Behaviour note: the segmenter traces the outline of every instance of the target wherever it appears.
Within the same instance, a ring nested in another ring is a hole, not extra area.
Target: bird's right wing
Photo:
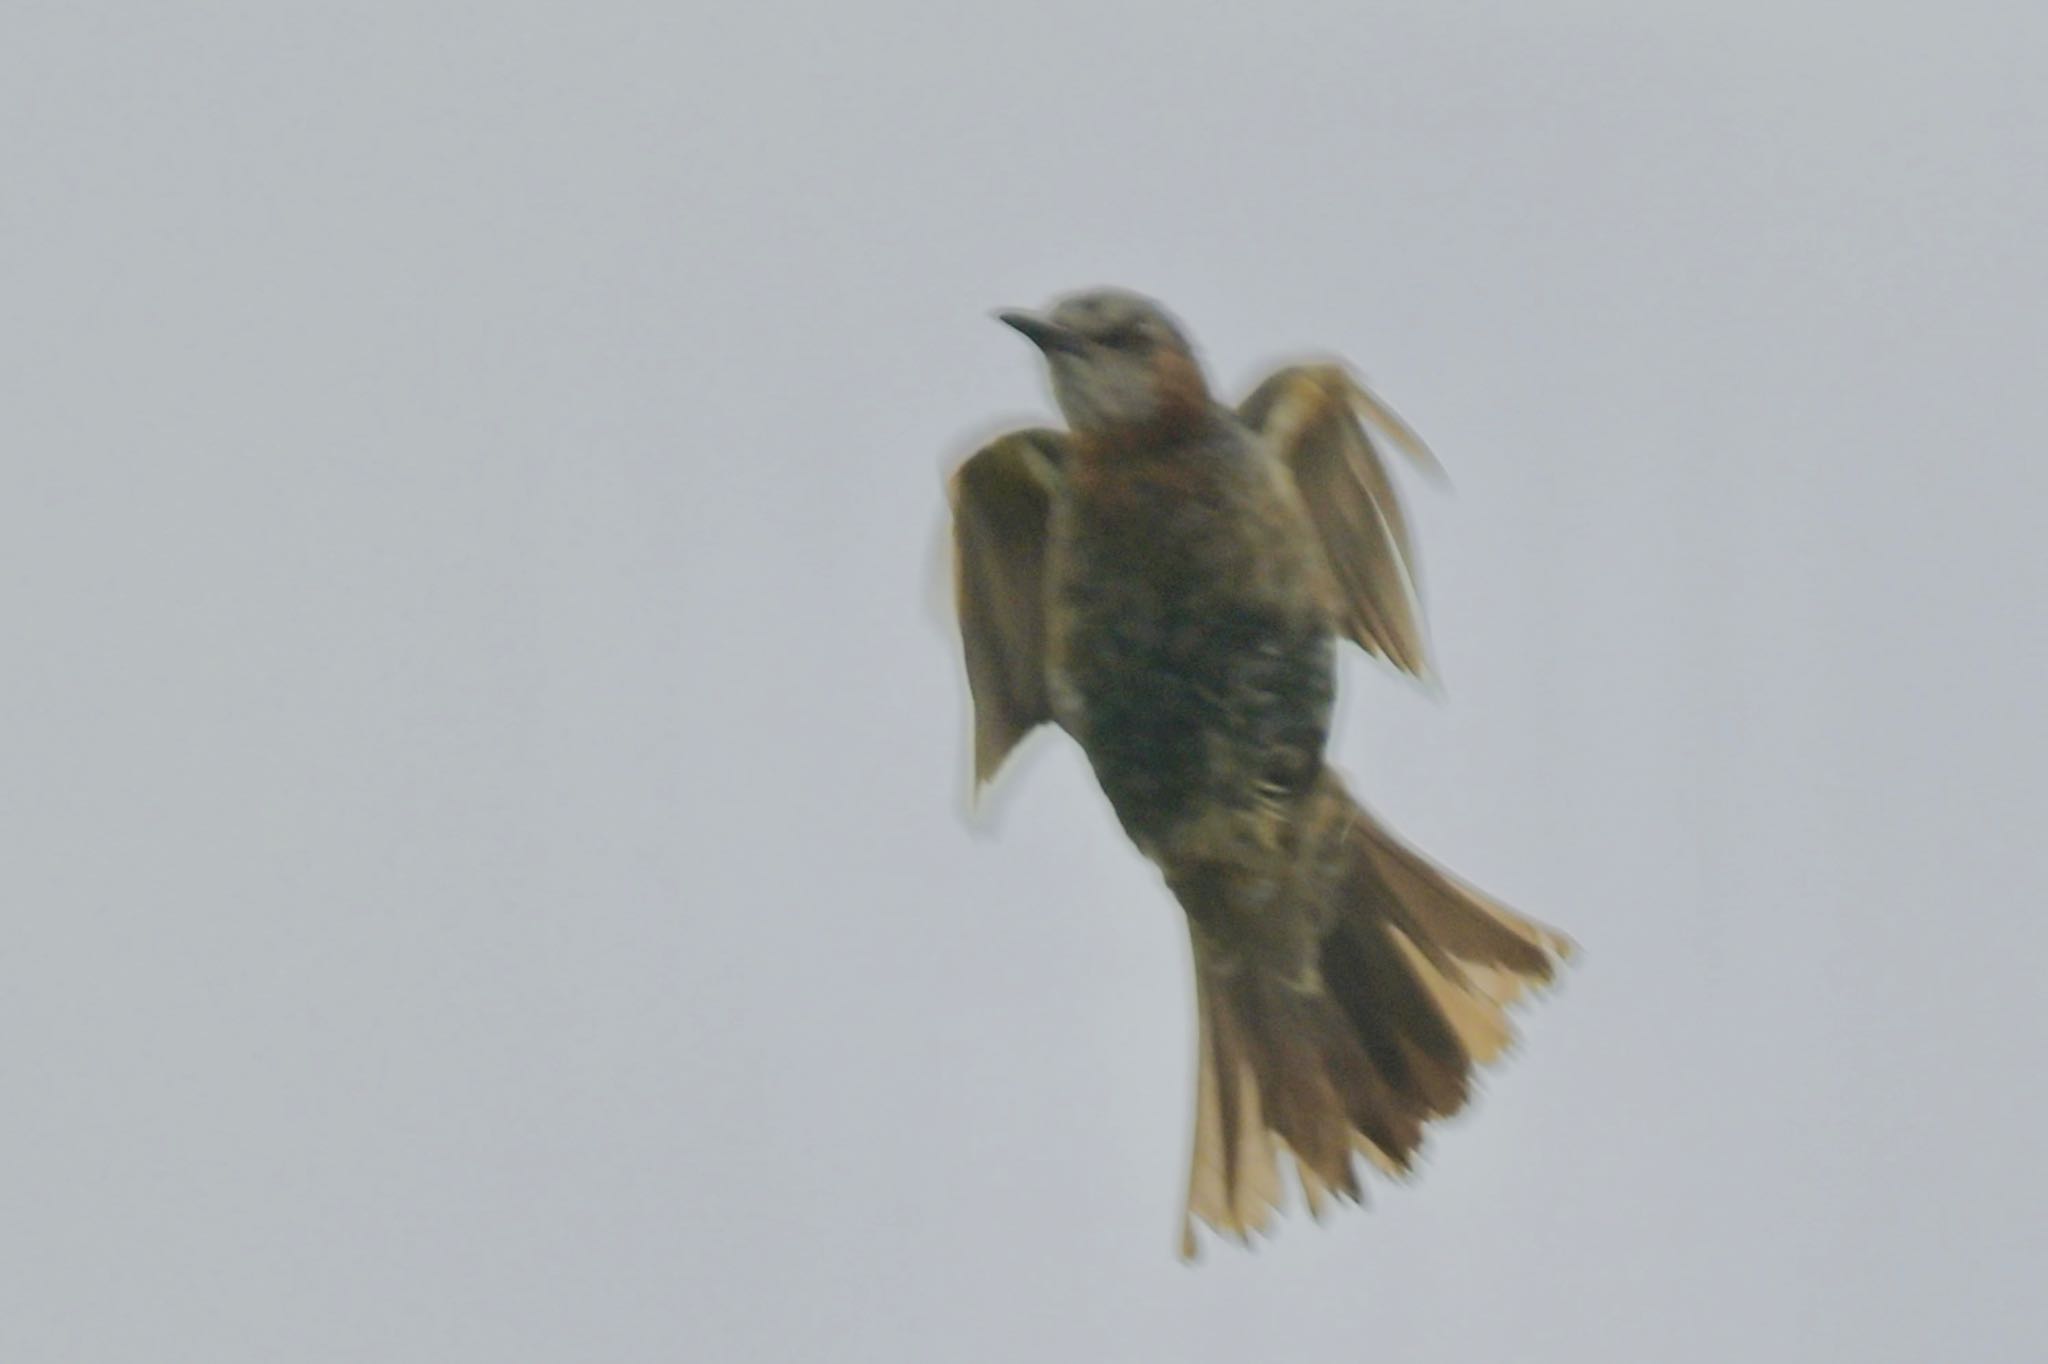
[[[1263,436],[1292,475],[1334,579],[1334,611],[1344,633],[1369,652],[1418,678],[1430,675],[1427,640],[1408,528],[1385,463],[1365,424],[1370,421],[1422,468],[1440,475],[1441,470],[1422,441],[1395,413],[1339,365],[1321,364],[1283,367],[1262,382],[1238,408],[1239,418]]]
[[[953,515],[956,604],[974,713],[974,759],[976,788],[992,778],[1016,743],[1034,727],[1052,718],[1046,682],[1046,549],[1051,505],[1065,459],[1065,437],[1048,429],[1011,432],[995,439],[966,460],[949,481]]]

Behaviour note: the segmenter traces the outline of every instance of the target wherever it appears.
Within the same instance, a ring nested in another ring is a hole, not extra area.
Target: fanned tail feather
[[[1282,1199],[1281,1151],[1291,1153],[1312,1215],[1335,1201],[1363,1200],[1354,1154],[1393,1176],[1409,1172],[1430,1122],[1458,1112],[1470,1098],[1475,1068],[1499,1057],[1514,1037],[1506,1009],[1524,995],[1551,982],[1572,943],[1454,878],[1405,845],[1333,785],[1316,798],[1342,802],[1335,825],[1341,842],[1318,921],[1326,924],[1314,973],[1305,981],[1260,966],[1255,957],[1205,950],[1197,912],[1197,1005],[1200,1019],[1196,1119],[1182,1253],[1193,1257],[1196,1220],[1242,1241],[1265,1229]]]

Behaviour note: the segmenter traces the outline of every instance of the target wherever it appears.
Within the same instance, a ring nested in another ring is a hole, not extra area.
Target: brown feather
[[[1284,368],[1265,379],[1237,409],[1240,419],[1263,435],[1292,476],[1306,519],[1315,531],[1331,581],[1332,610],[1345,634],[1365,649],[1418,678],[1430,675],[1427,633],[1419,598],[1415,559],[1406,517],[1383,459],[1359,418],[1361,408],[1400,420],[1337,365],[1306,365]]]
[[[990,780],[1018,741],[1035,726],[1051,719],[1045,672],[1046,628],[1046,550],[1053,481],[1064,463],[1065,439],[1055,432],[1029,429],[999,437],[966,460],[951,479],[954,526],[956,599],[975,722],[975,775],[977,786]]]
[[[1383,829],[1327,774],[1295,812],[1293,828],[1330,841],[1335,874],[1299,884],[1326,904],[1234,903],[1258,878],[1185,869],[1169,876],[1196,933],[1203,1058],[1194,1161],[1196,1170],[1221,1170],[1223,1189],[1196,1196],[1202,1179],[1193,1178],[1187,1216],[1238,1237],[1265,1224],[1272,1197],[1247,1195],[1254,1178],[1263,1192],[1274,1180],[1271,1151],[1240,1136],[1241,1122],[1221,1121],[1225,1107],[1286,1143],[1312,1211],[1331,1197],[1361,1198],[1351,1154],[1362,1150],[1390,1174],[1410,1170],[1429,1123],[1456,1113],[1471,1099],[1475,1069],[1500,1055],[1512,1033],[1505,1009],[1514,998],[1549,981],[1569,941],[1455,882]],[[1287,962],[1241,934],[1227,947],[1201,944],[1260,915],[1299,915],[1327,925],[1306,986]],[[1224,1079],[1241,1060],[1244,1073],[1226,1091]],[[1318,866],[1317,848],[1294,851]]]

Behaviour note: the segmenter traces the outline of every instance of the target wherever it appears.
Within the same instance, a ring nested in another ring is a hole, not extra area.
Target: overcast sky
[[[2041,545],[2048,314],[2045,19],[2022,4],[1102,4],[14,4],[0,23],[0,735],[0,1358],[73,1364],[406,1361],[1820,1360],[2030,1360],[2048,1335],[2042,1007],[2048,557]],[[979,819],[965,815],[966,694],[938,575],[943,471],[980,433],[1050,412],[1034,354],[986,314],[1100,282],[1150,291],[1180,313],[1232,394],[1280,357],[1346,355],[1433,443],[1455,486],[1412,485],[1443,698],[1348,659],[1334,753],[1363,796],[1429,852],[1582,942],[1582,959],[1471,1113],[1438,1133],[1422,1179],[1262,1246],[1174,1259],[1192,1105],[1192,987],[1182,918],[1062,737],[1037,740]]]

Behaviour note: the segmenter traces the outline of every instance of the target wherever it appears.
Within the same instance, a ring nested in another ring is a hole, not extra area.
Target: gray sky
[[[53,1362],[1304,1359],[2023,1361],[2048,1333],[2040,1066],[2044,778],[2040,433],[2048,424],[2042,17],[2020,4],[1356,5],[825,5],[758,12],[604,1],[574,5],[14,5],[0,27],[0,616],[8,625],[0,764],[0,1358]],[[1033,354],[986,312],[1109,281],[1165,298],[1234,393],[1274,358],[1324,349],[1351,357],[1435,445],[1456,490],[1415,489],[1443,701],[1350,660],[1336,754],[1363,794],[1428,851],[1582,942],[1582,962],[1414,1185],[1190,1271],[1173,1258],[1192,1101],[1192,994],[1181,918],[1062,739],[1035,743],[983,821],[964,818],[965,686],[931,583],[942,471],[971,435],[1048,410]]]

